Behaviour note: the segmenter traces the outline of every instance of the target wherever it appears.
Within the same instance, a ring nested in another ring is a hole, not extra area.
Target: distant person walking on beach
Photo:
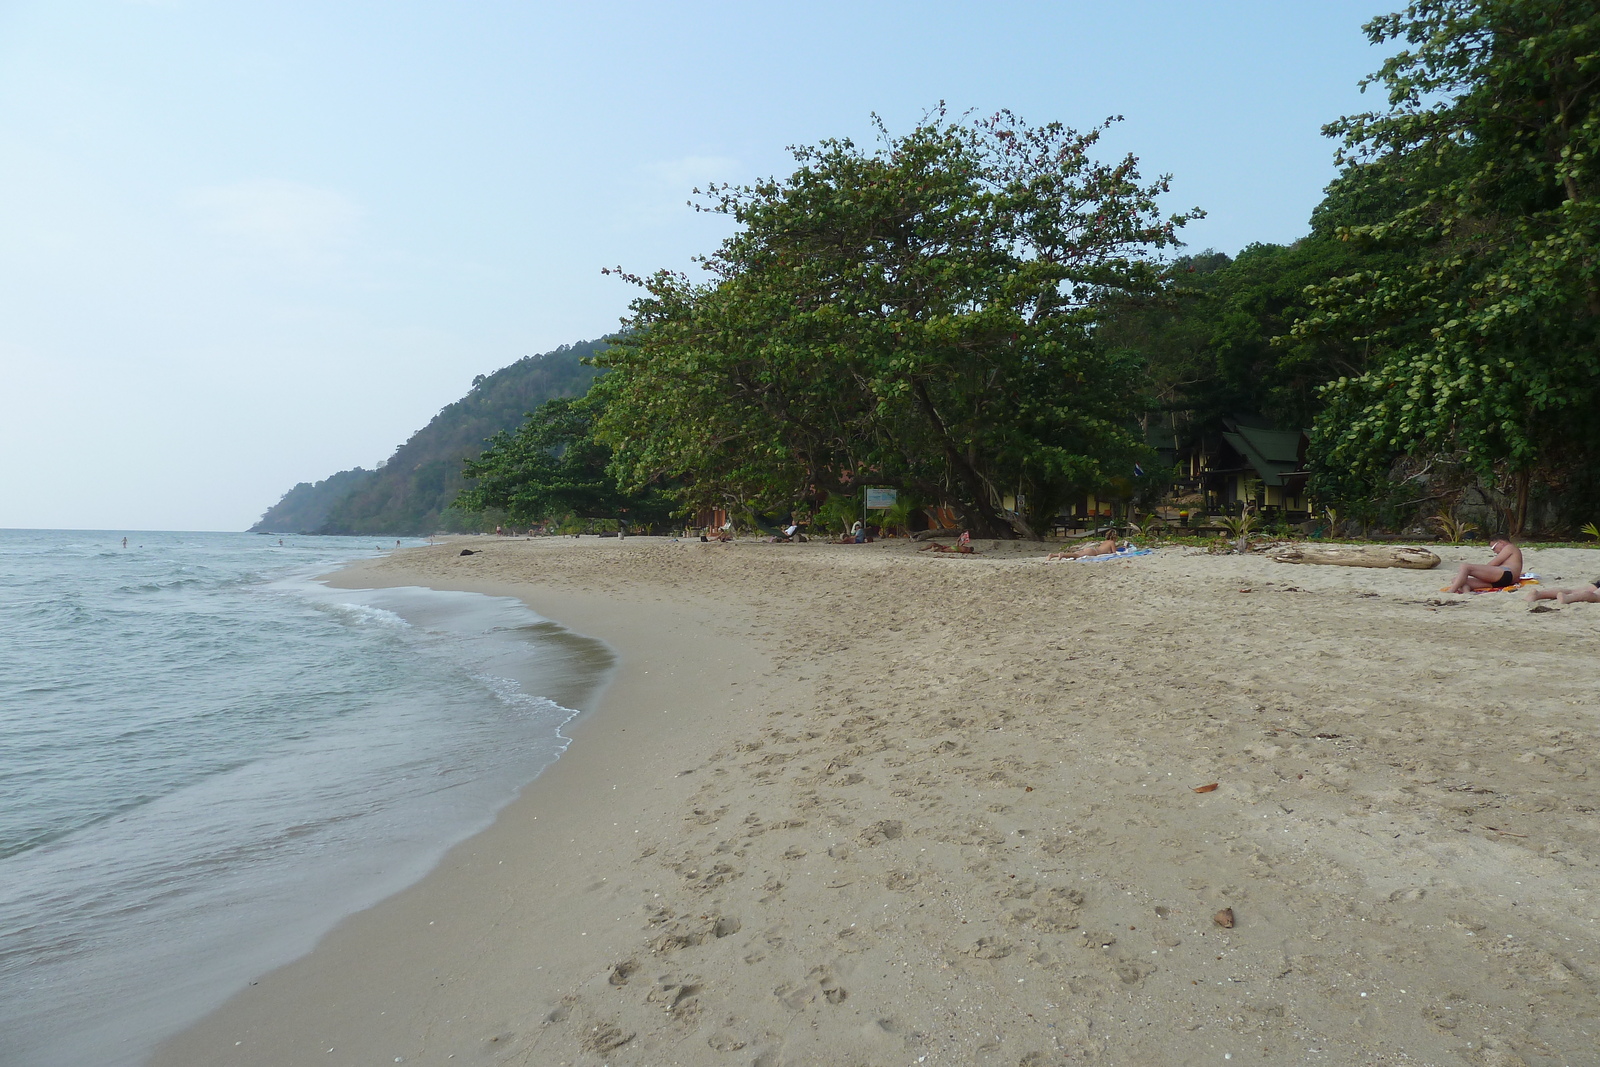
[[[1495,554],[1488,564],[1460,564],[1455,582],[1444,591],[1450,593],[1465,593],[1490,589],[1504,589],[1517,584],[1523,571],[1524,562],[1520,549],[1508,540],[1497,539],[1490,542],[1490,548]]]
[[[128,546],[128,539],[125,535],[122,539],[122,546],[125,550]]]

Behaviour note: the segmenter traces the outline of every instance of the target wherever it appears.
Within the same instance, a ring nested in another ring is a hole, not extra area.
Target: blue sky
[[[871,112],[904,131],[942,99],[955,111],[1011,109],[1031,121],[1086,127],[1120,113],[1105,154],[1136,153],[1146,175],[1173,174],[1170,210],[1206,209],[1185,235],[1192,249],[1295,240],[1334,170],[1322,123],[1382,103],[1357,87],[1381,59],[1359,30],[1385,3],[804,3],[207,2],[203,0],[0,0],[0,527],[243,529],[294,483],[377,462],[483,374],[523,356],[611,331],[631,294],[600,268],[682,268],[715,245],[726,223],[685,206],[694,185],[787,172],[786,146],[838,135],[869,139]]]

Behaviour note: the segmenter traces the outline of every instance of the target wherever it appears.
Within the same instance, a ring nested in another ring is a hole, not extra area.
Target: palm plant
[[[1140,536],[1146,540],[1155,539],[1165,536],[1169,530],[1169,523],[1159,515],[1153,514],[1144,519],[1137,527]]]
[[[905,530],[909,529],[912,512],[919,510],[915,496],[901,490],[893,507],[880,513],[879,521],[885,530]]]
[[[1600,527],[1594,522],[1589,522],[1580,529],[1582,533],[1600,542]]]
[[[1338,536],[1339,512],[1332,506],[1325,508],[1325,516],[1327,524],[1325,536],[1334,537]]]
[[[1258,516],[1252,511],[1246,510],[1238,516],[1231,516],[1223,519],[1221,524],[1235,544],[1236,550],[1242,553],[1248,550],[1247,540],[1250,535],[1257,528]]]
[[[1446,540],[1453,544],[1461,544],[1468,535],[1479,530],[1477,525],[1469,521],[1460,520],[1450,513],[1443,513],[1430,519],[1430,524],[1434,526]]]

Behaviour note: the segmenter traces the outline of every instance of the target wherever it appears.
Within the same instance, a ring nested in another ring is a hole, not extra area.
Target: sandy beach
[[[1044,564],[1044,546],[980,543],[978,557],[944,557],[899,541],[863,546],[473,538],[354,565],[333,578],[344,587],[415,585],[519,596],[541,614],[613,645],[620,665],[597,710],[573,724],[573,746],[483,833],[458,846],[424,881],[343,923],[308,956],[263,978],[156,1054],[162,1067],[325,1064],[732,1065],[1415,1064],[1547,1067],[1600,1064],[1600,703],[1594,686],[1600,604],[1531,613],[1520,595],[1444,596],[1453,564],[1484,549],[1443,547],[1436,571],[1302,567],[1180,548],[1107,564]],[[1600,551],[1528,551],[1547,586],[1600,577]]]

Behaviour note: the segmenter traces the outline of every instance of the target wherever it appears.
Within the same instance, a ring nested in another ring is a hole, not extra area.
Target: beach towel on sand
[[[1525,586],[1535,585],[1539,584],[1538,574],[1523,574],[1518,581],[1510,585],[1501,587],[1493,587],[1468,591],[1475,595],[1482,593],[1513,592]],[[1442,587],[1440,592],[1449,592],[1449,587]]]
[[[1154,554],[1154,550],[1146,548],[1135,548],[1130,546],[1111,553],[1086,557],[1047,561],[1048,562],[1103,562]]]

